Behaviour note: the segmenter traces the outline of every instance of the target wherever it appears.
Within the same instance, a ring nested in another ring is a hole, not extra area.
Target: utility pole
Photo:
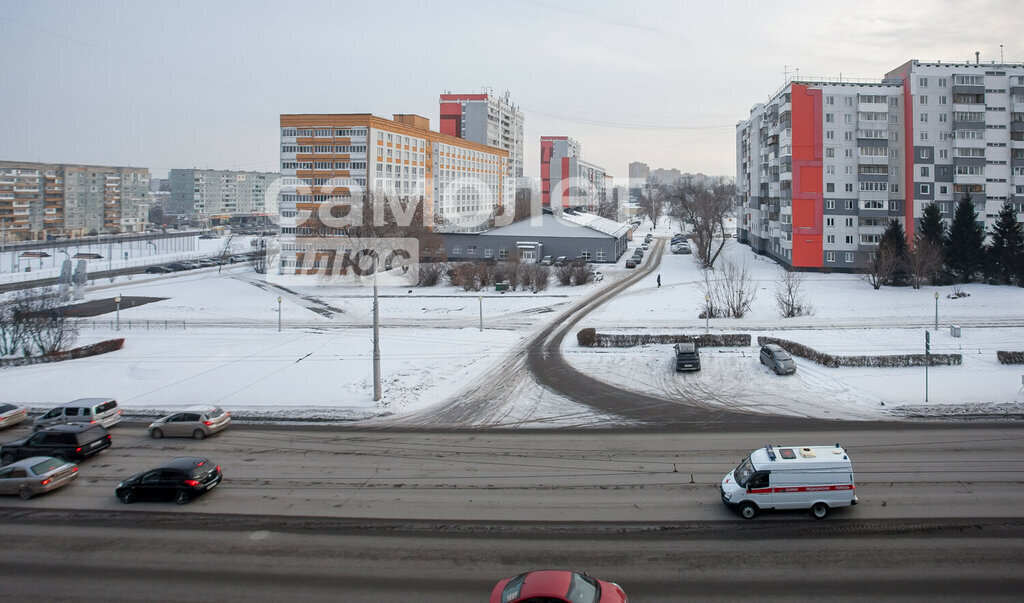
[[[483,321],[482,302],[483,298],[484,297],[480,296],[478,297],[480,309],[479,316],[479,329],[481,333],[483,330]]]
[[[381,389],[380,360],[379,335],[379,311],[378,296],[377,273],[377,258],[374,256],[373,267],[374,272],[373,293],[373,367],[374,389],[373,400],[378,401],[382,398]]]
[[[928,395],[929,391],[928,382],[928,367],[930,364],[930,333],[926,329],[925,338],[926,349],[925,356],[926,363],[925,366],[925,381],[926,389],[925,402],[928,403]]]

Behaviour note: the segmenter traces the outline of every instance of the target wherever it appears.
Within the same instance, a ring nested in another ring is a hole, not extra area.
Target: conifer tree
[[[952,271],[956,279],[961,282],[971,282],[983,266],[984,258],[984,243],[985,233],[984,226],[977,221],[978,214],[968,192],[958,203],[949,229],[948,244],[946,250],[946,264]]]

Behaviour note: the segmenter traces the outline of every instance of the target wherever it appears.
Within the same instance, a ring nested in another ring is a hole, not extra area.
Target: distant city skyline
[[[396,2],[383,7],[333,2],[204,2],[140,3],[101,0],[88,3],[44,0],[30,3],[5,2],[0,18],[0,66],[8,83],[0,101],[0,160],[147,167],[157,178],[176,168],[277,171],[279,163],[279,116],[290,113],[416,113],[429,119],[431,129],[439,131],[438,98],[444,92],[507,91],[525,115],[525,175],[539,177],[540,136],[570,136],[586,148],[586,158],[624,182],[630,161],[683,172],[733,176],[735,171],[735,126],[789,75],[877,79],[908,60],[974,61],[1024,61],[1018,6],[1012,2],[866,2],[838,5],[809,2],[729,2],[714,8],[703,3],[525,2],[515,5],[468,2]]]

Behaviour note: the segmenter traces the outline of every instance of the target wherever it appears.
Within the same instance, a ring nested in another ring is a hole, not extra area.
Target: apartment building
[[[196,215],[231,214],[261,212],[265,210],[265,196],[269,186],[279,178],[279,174],[267,172],[187,169],[173,169],[169,171],[170,197],[166,213],[191,216]]]
[[[416,115],[396,114],[392,120],[367,114],[334,114],[330,115],[282,115],[280,119],[282,188],[280,200],[283,234],[307,234],[293,221],[298,210],[315,210],[322,203],[338,199],[345,200],[369,190],[377,198],[422,199],[424,221],[427,227],[442,232],[471,232],[486,229],[503,207],[511,207],[513,190],[507,181],[509,151],[429,130],[429,119]]]
[[[541,148],[540,158],[542,207],[552,208],[552,194],[557,195],[560,199],[555,198],[555,205],[565,208],[572,207],[594,210],[606,198],[606,173],[604,169],[581,159],[581,148],[578,142],[568,136],[542,136],[540,140]]]
[[[0,230],[5,240],[38,240],[53,236],[81,236],[93,233],[130,232],[142,230],[147,222],[146,196],[149,188],[149,173],[148,168],[0,161]]]
[[[504,149],[509,152],[509,176],[517,180],[523,177],[524,115],[511,100],[507,91],[499,98],[488,93],[476,94],[457,94],[445,93],[440,96],[440,133],[461,138],[489,146]]]
[[[877,81],[791,81],[764,103],[754,105],[749,118],[737,124],[737,239],[791,267],[858,271],[873,259],[881,235],[891,218],[900,220],[911,240],[924,207],[934,201],[947,219],[951,219],[957,202],[969,192],[980,216],[990,228],[1003,202],[1011,199],[1024,213],[1024,65],[922,63],[912,60]]]

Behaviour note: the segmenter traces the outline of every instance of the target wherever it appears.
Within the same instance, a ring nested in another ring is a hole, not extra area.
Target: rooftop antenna
[[[976,57],[976,65],[980,64],[980,51],[976,51],[975,53]]]

